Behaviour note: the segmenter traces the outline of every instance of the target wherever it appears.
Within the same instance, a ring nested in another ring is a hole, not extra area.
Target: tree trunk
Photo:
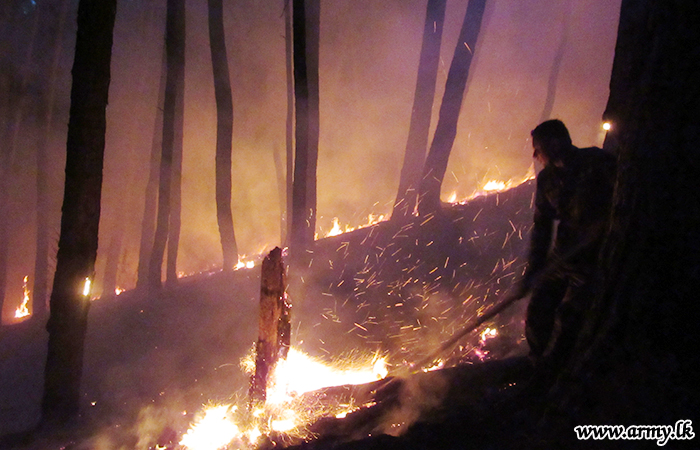
[[[56,81],[62,48],[62,36],[70,2],[66,0],[61,0],[58,22],[49,78],[49,90],[43,102],[45,126],[43,131],[39,136],[36,157],[37,168],[36,187],[37,191],[36,208],[36,245],[33,288],[32,315],[35,320],[45,320],[48,310],[49,258],[50,234],[49,216],[47,212],[50,206],[50,195],[48,181],[49,172],[48,161],[48,147],[53,126],[53,113],[55,105],[56,87]]]
[[[295,106],[294,99],[293,49],[292,10],[291,0],[285,0],[285,7],[284,11],[285,23],[285,51],[287,94],[286,135],[286,207],[282,217],[282,232],[281,241],[284,246],[288,245],[289,237],[291,233],[291,221],[293,206],[292,200],[293,196],[294,158],[294,110]]]
[[[179,80],[177,88],[177,102],[175,112],[175,120],[174,124],[175,132],[173,146],[173,151],[171,181],[170,212],[167,246],[166,279],[166,284],[173,287],[177,282],[178,278],[177,269],[177,259],[181,226],[181,193],[183,146],[184,120],[184,49],[183,51],[183,67],[182,71],[183,75]],[[185,31],[183,28],[182,32],[184,36]]]
[[[169,233],[172,179],[173,175],[173,156],[176,139],[176,112],[178,103],[179,87],[184,76],[185,18],[184,0],[168,0],[166,18],[166,57],[167,71],[163,112],[163,133],[159,179],[158,207],[153,247],[149,262],[149,272],[148,281],[150,286],[154,288],[161,288],[163,258]]]
[[[550,119],[555,99],[558,77],[566,47],[567,47],[570,23],[571,10],[573,6],[571,1],[568,1],[565,6],[562,29],[562,36],[553,61],[548,82],[547,94],[539,122],[540,123]]]
[[[87,280],[92,280],[97,250],[106,123],[106,110],[110,79],[110,66],[113,30],[117,0],[81,0],[78,9],[78,28],[74,62],[72,72],[73,79],[68,134],[64,197],[56,269],[50,303],[50,315],[47,325],[49,337],[42,408],[42,423],[46,425],[68,421],[78,415],[80,401],[80,389],[84,344],[90,298],[89,289],[83,290]]]
[[[233,111],[232,98],[224,31],[222,0],[208,0],[209,14],[209,32],[217,112],[216,169],[216,194],[217,218],[223,254],[223,270],[232,270],[238,261],[237,247],[234,230],[231,206],[231,198],[232,182],[231,178],[232,158]]]
[[[428,0],[419,65],[409,131],[400,178],[398,191],[392,214],[392,219],[402,219],[410,216],[416,207],[419,185],[426,154],[435,90],[446,4],[446,0]]]
[[[11,217],[9,206],[8,194],[11,180],[13,176],[12,169],[14,165],[15,153],[19,142],[24,116],[27,90],[39,23],[39,13],[34,11],[32,21],[29,42],[26,52],[25,66],[23,72],[19,75],[18,80],[14,80],[11,73],[8,81],[10,85],[5,93],[7,100],[6,108],[7,132],[6,148],[2,155],[0,171],[0,217]],[[0,326],[2,317],[2,310],[6,293],[8,257],[10,242],[8,220],[1,220],[0,225]]]
[[[256,346],[256,366],[255,373],[252,379],[249,395],[251,405],[264,404],[266,397],[266,391],[269,374],[279,360],[286,358],[290,343],[290,306],[287,302],[286,295],[286,282],[285,269],[281,249],[277,246],[264,258],[261,269],[261,286],[259,320],[259,334]]]
[[[319,126],[319,98],[318,69],[320,0],[293,0],[294,65],[295,105],[296,126],[295,135],[296,145],[293,186],[292,230],[290,244],[291,258],[303,265],[308,257],[308,251],[313,247],[316,217],[316,171],[318,152]]]
[[[696,125],[700,112],[700,71],[698,47],[700,40],[700,3],[690,0],[667,2],[623,0],[608,103],[605,116],[614,126],[605,146],[619,153],[618,177],[609,234],[601,255],[602,273],[597,281],[598,293],[590,310],[573,360],[555,391],[559,416],[576,409],[587,417],[577,416],[578,423],[648,423],[668,425],[680,419],[696,419],[700,401],[695,380],[700,364],[697,350],[700,344],[697,322],[700,308],[697,299],[697,288],[700,284],[700,234],[696,231],[700,218],[700,198],[697,193],[697,181],[700,177],[700,128]]]
[[[167,73],[166,53],[164,49],[163,55],[158,100],[155,110],[155,117],[151,150],[151,156],[149,164],[149,174],[144,197],[144,207],[141,228],[139,251],[139,259],[137,273],[137,288],[143,288],[148,286],[149,266],[150,257],[152,253],[154,242],[159,181],[160,155],[162,149],[163,125],[163,112],[160,105],[164,104],[165,88]]]
[[[467,9],[447,78],[437,126],[425,164],[419,190],[419,202],[418,207],[420,215],[426,215],[438,211],[440,207],[440,193],[450,154],[456,134],[459,115],[466,89],[469,72],[479,33],[487,0],[470,0]]]

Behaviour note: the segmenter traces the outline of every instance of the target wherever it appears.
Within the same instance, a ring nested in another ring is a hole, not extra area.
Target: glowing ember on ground
[[[23,300],[20,306],[18,306],[15,312],[15,318],[21,318],[31,315],[28,309],[29,295],[30,292],[27,286],[28,280],[28,276],[25,276],[23,280]]]
[[[341,366],[327,364],[292,347],[286,360],[281,360],[273,371],[268,387],[266,402],[262,407],[251,412],[238,412],[238,407],[231,405],[219,405],[206,408],[201,419],[195,422],[190,429],[182,438],[180,444],[191,450],[213,450],[225,447],[234,441],[244,447],[253,447],[261,436],[273,432],[284,433],[288,435],[302,437],[306,435],[305,426],[324,416],[344,417],[347,413],[357,409],[357,405],[345,403],[335,405],[325,402],[323,404],[305,399],[302,394],[327,387],[352,384],[361,384],[384,378],[388,373],[385,359],[376,355],[363,361],[357,360],[344,361]],[[250,354],[241,361],[242,368],[250,374],[254,370],[254,355]]]

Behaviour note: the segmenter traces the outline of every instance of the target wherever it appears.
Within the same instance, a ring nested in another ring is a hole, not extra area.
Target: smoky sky
[[[600,121],[607,99],[620,1],[592,0],[559,2],[540,0],[490,0],[477,45],[442,194],[466,197],[490,179],[522,179],[532,163],[529,134],[542,113],[553,59],[562,36],[565,10],[571,7],[570,29],[559,75],[552,116],[564,120],[576,145],[583,147],[602,143]],[[333,0],[321,2],[320,85],[320,136],[318,170],[318,231],[329,230],[335,216],[341,224],[360,225],[369,214],[389,214],[396,193],[411,112],[426,5],[426,0]],[[287,102],[283,1],[240,0],[224,2],[224,18],[234,105],[232,208],[236,236],[240,254],[255,255],[280,244],[280,199],[273,151],[284,153]],[[165,1],[121,0],[118,5],[114,36],[100,232],[96,278],[99,291],[108,245],[120,242],[118,285],[126,289],[135,285],[141,222],[155,124],[164,47]],[[216,113],[208,36],[206,0],[187,0],[185,105],[182,180],[182,222],[177,271],[187,274],[220,266],[222,261],[216,218],[214,175]],[[7,321],[22,297],[22,278],[34,272],[35,137],[43,124],[29,101],[19,149],[13,159],[11,197],[9,266],[4,315]],[[58,237],[77,1],[71,1],[64,32],[56,95],[56,109],[50,143],[52,204],[38,213],[50,216],[54,253]],[[431,131],[435,126],[445,82],[468,0],[448,1]],[[9,62],[22,71],[31,27],[4,29],[2,39]],[[34,69],[31,80],[39,85],[49,78],[45,70]]]

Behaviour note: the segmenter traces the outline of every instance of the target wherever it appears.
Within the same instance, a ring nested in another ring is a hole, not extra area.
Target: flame
[[[447,202],[452,204],[457,203],[462,204],[479,196],[496,192],[502,192],[530,180],[535,178],[534,166],[531,166],[525,176],[521,179],[511,179],[506,181],[494,179],[486,181],[481,188],[477,189],[469,196],[461,200],[458,200],[458,194],[455,190],[449,197]]]
[[[28,281],[28,276],[25,276],[23,280],[23,300],[21,304],[17,308],[15,312],[15,318],[21,318],[31,315],[28,309],[29,295],[30,292],[27,285]]]
[[[490,180],[484,185],[483,190],[484,191],[488,192],[493,191],[501,191],[505,189],[506,187],[506,182],[497,180]]]
[[[602,125],[603,130],[608,131],[610,131],[612,128],[612,123],[610,122],[604,122]]]
[[[86,277],[82,293],[83,296],[87,296],[90,294],[91,282],[90,278],[88,277]]]
[[[385,220],[387,215],[383,214],[376,214],[370,213],[367,217],[366,222],[357,226],[352,226],[348,225],[342,226],[341,225],[338,218],[334,217],[332,221],[332,226],[330,230],[324,234],[322,234],[322,237],[330,237],[353,231],[359,229],[374,225]],[[318,239],[319,233],[315,233],[315,239]]]
[[[255,267],[255,261],[251,260],[245,261],[246,255],[242,255],[239,259],[237,263],[234,267],[234,270],[237,270],[245,268],[247,269],[251,269]]]
[[[181,439],[180,444],[188,448],[200,450],[215,450],[223,447],[240,435],[240,431],[232,419],[232,414],[238,407],[227,405],[219,405],[208,408],[205,412],[203,417]]]
[[[388,371],[386,359],[375,354],[372,359],[363,361],[344,361],[342,366],[327,364],[292,347],[286,360],[281,360],[274,369],[268,384],[266,400],[264,405],[247,414],[238,411],[238,407],[233,405],[214,405],[206,407],[201,419],[195,422],[182,438],[179,444],[190,450],[215,450],[226,446],[235,441],[244,446],[254,446],[261,436],[273,432],[302,437],[306,435],[304,426],[323,416],[341,417],[357,409],[356,405],[347,403],[334,405],[327,402],[313,403],[308,399],[302,398],[302,394],[327,387],[350,384],[362,384],[387,377]],[[250,352],[240,363],[245,372],[252,373],[255,369],[254,362],[255,356]]]

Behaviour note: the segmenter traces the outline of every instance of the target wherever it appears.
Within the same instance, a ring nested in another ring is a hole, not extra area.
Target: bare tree
[[[159,180],[160,156],[162,149],[163,112],[160,105],[164,104],[165,86],[167,71],[166,52],[163,51],[159,88],[158,101],[155,110],[155,117],[149,165],[149,174],[145,191],[139,250],[139,259],[137,273],[137,288],[143,288],[148,286],[149,265],[153,247],[155,230]]]
[[[466,89],[470,66],[473,58],[486,5],[486,0],[470,0],[466,12],[446,81],[445,90],[440,110],[438,122],[430,149],[425,164],[419,190],[419,201],[418,208],[421,215],[433,213],[439,210],[440,204],[440,193],[450,154],[456,134],[459,115]]]
[[[284,14],[285,26],[285,51],[287,94],[287,108],[285,133],[286,147],[286,206],[282,221],[282,231],[281,242],[285,245],[287,244],[291,233],[291,219],[293,207],[292,201],[293,195],[294,159],[294,85],[293,62],[293,40],[292,17],[292,7],[291,0],[285,0]]]
[[[149,272],[148,281],[150,286],[159,288],[161,283],[163,259],[169,234],[171,211],[171,197],[174,155],[174,148],[176,141],[176,120],[178,105],[178,97],[182,95],[184,90],[185,13],[184,0],[168,0],[166,18],[166,57],[167,71],[164,100],[162,149],[159,178],[158,208],[153,246],[149,263]]]
[[[398,191],[392,214],[393,219],[404,218],[411,215],[416,206],[418,194],[418,187],[425,159],[434,99],[446,5],[446,0],[428,0],[427,5],[426,16],[415,91],[409,131],[400,178]]]
[[[89,282],[94,277],[94,266],[97,253],[106,124],[106,110],[110,80],[110,66],[114,20],[116,12],[116,0],[81,0],[78,9],[78,29],[72,74],[73,78],[69,124],[68,129],[65,186],[56,270],[50,301],[50,315],[47,325],[49,337],[42,408],[42,423],[46,425],[64,422],[76,417],[79,411],[81,378],[85,335],[90,301]]]
[[[238,263],[238,253],[234,230],[231,206],[231,198],[232,182],[231,177],[232,153],[233,113],[232,97],[225,40],[222,0],[208,0],[209,18],[209,33],[217,112],[216,169],[216,194],[217,218],[223,254],[223,270],[230,270]]]
[[[319,128],[319,77],[318,73],[320,0],[293,0],[294,65],[295,115],[296,119],[295,140],[296,146],[294,168],[292,222],[290,248],[292,259],[297,261],[306,259],[306,251],[313,246],[316,218],[316,172],[318,152]]]
[[[30,25],[30,35],[24,58],[24,67],[16,73],[9,71],[5,74],[6,89],[3,93],[4,102],[4,118],[6,122],[5,136],[0,155],[0,214],[3,218],[10,217],[8,193],[12,176],[12,169],[15,162],[15,158],[23,123],[27,100],[27,89],[29,82],[30,69],[36,44],[39,21],[39,11],[33,11]],[[8,220],[0,220],[0,320],[2,315],[2,308],[6,291],[9,246],[10,242]],[[7,12],[11,12],[12,6],[6,6]]]

